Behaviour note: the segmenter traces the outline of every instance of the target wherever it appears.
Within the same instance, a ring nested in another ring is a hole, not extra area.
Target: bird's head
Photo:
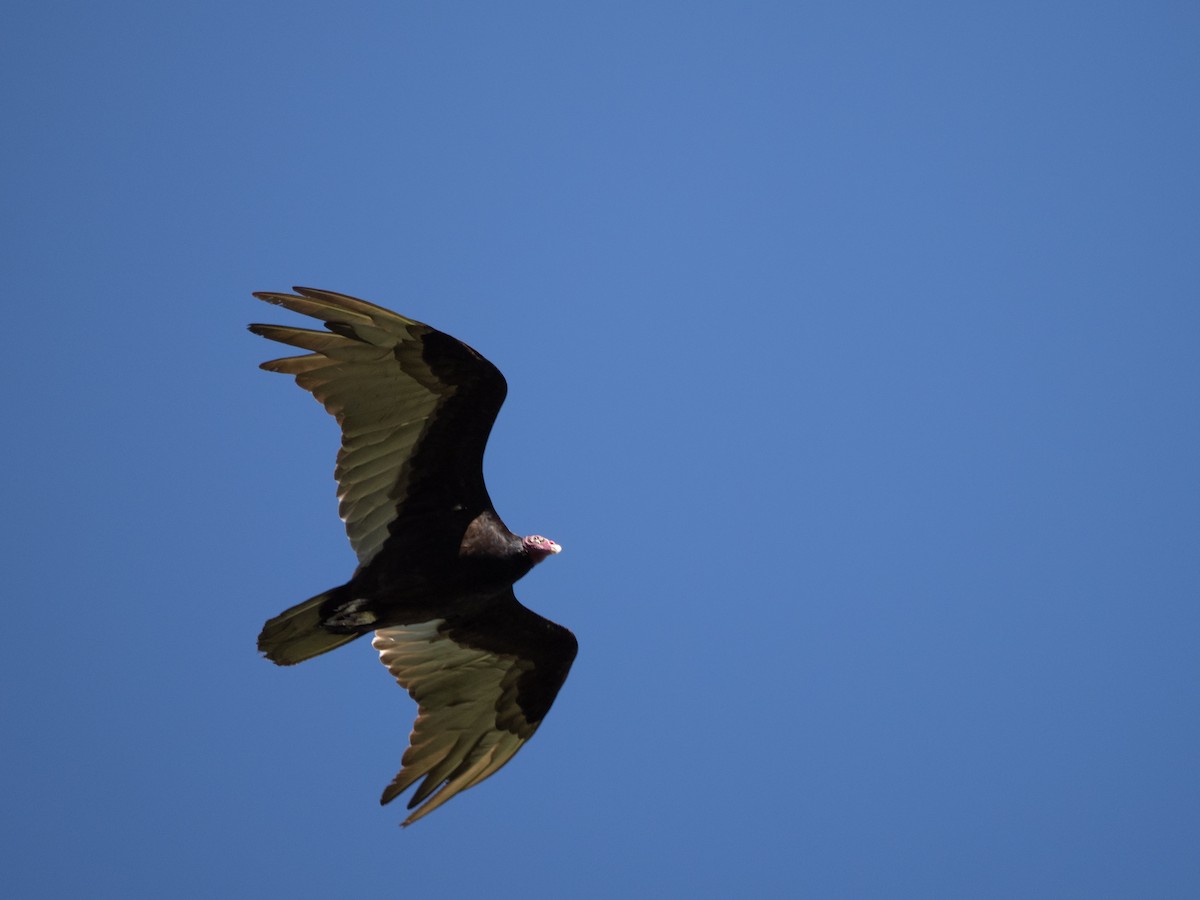
[[[522,538],[522,547],[531,558],[535,565],[549,556],[559,553],[562,549],[560,545],[540,535],[532,535]]]

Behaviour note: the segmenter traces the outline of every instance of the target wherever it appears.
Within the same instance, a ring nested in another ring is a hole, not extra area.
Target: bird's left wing
[[[423,778],[407,806],[415,810],[402,824],[409,825],[459,793],[487,778],[509,761],[538,728],[566,678],[577,651],[577,643],[570,631],[533,613],[518,602],[510,589],[482,612],[456,619],[443,619],[377,630],[373,642],[384,664],[418,704],[418,715],[398,775],[382,794],[381,803],[386,804]]]

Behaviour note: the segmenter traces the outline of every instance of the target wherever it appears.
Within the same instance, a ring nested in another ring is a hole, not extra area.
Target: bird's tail
[[[258,638],[258,649],[269,659],[279,665],[293,665],[332,650],[361,636],[361,632],[334,633],[323,627],[328,610],[327,603],[335,593],[336,589],[318,595],[291,608],[266,622]]]

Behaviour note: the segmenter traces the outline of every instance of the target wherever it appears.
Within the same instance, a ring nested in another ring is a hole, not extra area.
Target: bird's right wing
[[[507,389],[501,372],[470,347],[430,327],[370,303],[333,292],[297,287],[296,294],[256,293],[257,298],[323,321],[327,331],[258,324],[249,327],[256,334],[311,352],[306,354],[262,363],[264,369],[291,375],[337,419],[343,435],[336,468],[340,513],[361,566],[365,566],[385,545],[397,519],[407,515],[418,520],[403,542],[403,553],[454,554],[459,535],[427,524],[421,517],[455,510],[463,525],[491,505],[483,480],[482,459],[488,436]],[[414,533],[433,546],[414,543]]]
[[[407,806],[415,811],[402,824],[409,825],[459,793],[487,778],[509,761],[537,729],[566,678],[577,651],[577,641],[568,630],[533,613],[518,602],[510,590],[485,612],[458,621],[441,619],[377,630],[373,643],[386,667],[418,703],[418,715],[398,775],[384,792],[380,802],[386,804],[421,779]]]

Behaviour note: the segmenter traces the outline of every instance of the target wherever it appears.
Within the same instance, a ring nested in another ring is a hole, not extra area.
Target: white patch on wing
[[[418,714],[399,773],[383,795],[382,802],[388,802],[423,778],[409,804],[410,809],[421,804],[403,824],[411,824],[461,791],[480,782],[501,768],[534,732],[517,705],[516,690],[519,677],[532,666],[526,659],[459,645],[442,630],[444,620],[376,630],[373,644],[385,666],[418,703]]]

